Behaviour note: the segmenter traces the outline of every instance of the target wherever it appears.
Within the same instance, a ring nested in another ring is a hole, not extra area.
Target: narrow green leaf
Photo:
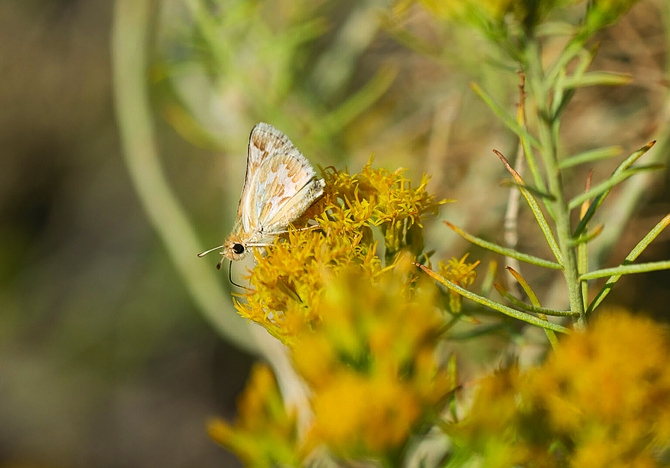
[[[525,189],[525,184],[523,180],[516,170],[513,169],[505,157],[501,153],[496,150],[493,150],[495,154],[499,157],[519,186],[519,187],[534,215],[546,239],[548,244],[558,263],[562,265],[562,255],[560,249],[546,220],[538,204],[529,191]]]
[[[527,190],[532,194],[538,197],[551,201],[555,201],[555,197],[547,192],[541,191],[537,188],[526,185],[522,187]],[[513,181],[509,180],[504,180],[501,185],[505,186],[516,187],[522,189],[521,185]]]
[[[596,211],[609,193],[609,189],[598,196],[591,204],[586,214],[583,216],[574,232],[572,237],[576,238],[582,235]],[[617,167],[612,175],[618,174],[629,168],[630,166],[653,147],[656,141],[654,140],[632,154]]]
[[[480,304],[522,321],[547,329],[562,333],[569,333],[570,330],[560,325],[550,322],[542,320],[538,318],[495,302],[471,292],[451,282],[424,266],[419,264],[414,264],[431,277],[449,289],[459,294]]]
[[[638,258],[641,254],[648,246],[666,227],[670,225],[670,213],[660,221],[631,251],[625,259],[627,261],[633,261]]]
[[[317,127],[329,135],[339,132],[340,129],[347,125],[375,102],[389,89],[396,77],[398,72],[397,68],[393,66],[387,66],[380,69],[373,78],[368,81],[363,87],[336,109],[325,117]]]
[[[485,103],[504,124],[507,127],[514,133],[521,138],[523,138],[536,147],[540,146],[539,142],[522,127],[506,110],[484,91],[475,82],[470,83],[470,87]]]
[[[530,300],[532,305],[537,308],[541,308],[541,303],[530,286],[520,273],[508,266],[507,269],[514,277],[518,282]],[[558,345],[558,341],[554,331],[545,329],[545,333],[553,349],[557,349]],[[548,321],[547,316],[542,313],[537,313],[538,317],[544,321]]]
[[[554,96],[552,106],[552,118],[556,121],[560,116],[571,100],[575,93],[575,88],[566,88],[565,84],[567,77],[567,71],[566,67],[568,62],[564,62],[564,67],[554,69],[548,73],[549,78],[548,83],[554,83]],[[567,55],[574,54],[580,58],[572,74],[572,78],[582,76],[593,60],[595,54],[595,50],[587,50],[579,48],[574,48],[570,49],[566,48],[563,53]]]
[[[538,165],[536,156],[535,156],[532,144],[525,135],[520,135],[519,139],[528,168],[532,176],[536,186],[541,192],[546,192],[546,185],[541,171]],[[519,102],[517,116],[517,122],[521,127],[527,131],[526,118],[526,82],[525,75],[520,75],[521,82],[519,88],[520,93],[519,98]],[[554,216],[551,203],[545,205],[550,216]]]
[[[482,296],[489,297],[492,288],[494,283],[497,269],[498,262],[494,259],[489,262],[486,272],[482,281],[480,291]]]
[[[670,213],[660,221],[635,247],[622,262],[622,265],[627,265],[632,263],[646,248],[670,223]],[[619,280],[622,275],[620,274],[616,274],[611,276],[590,304],[587,310],[587,314],[592,313],[595,309],[605,298],[609,293],[615,283]]]
[[[285,44],[282,44],[282,50],[291,50],[302,44],[306,43],[324,34],[328,29],[328,22],[323,18],[316,18],[302,23],[298,23],[290,28],[284,37],[283,37]]]
[[[612,72],[588,72],[590,73],[585,73],[580,76],[574,76],[566,78],[562,85],[567,89],[594,86],[621,86],[630,84],[633,80],[632,75]]]
[[[588,272],[588,246],[586,242],[577,244],[577,260],[578,274],[580,275]],[[580,282],[580,287],[582,295],[583,310],[587,310],[588,302],[589,283],[585,281]]]
[[[452,385],[456,386],[458,381],[458,372],[456,354],[451,354],[448,361],[447,368],[447,372],[449,376],[450,380],[453,384]],[[449,398],[449,407],[453,422],[457,423],[459,419],[457,411],[456,398],[455,399],[456,393],[452,392]]]
[[[575,26],[569,23],[560,21],[543,21],[537,25],[535,32],[538,37],[550,37],[555,36],[570,37],[574,35],[576,31]]]
[[[465,330],[451,332],[447,335],[450,342],[458,340],[458,342],[489,335],[509,327],[509,325],[503,322],[491,323],[485,324]]]
[[[497,282],[494,286],[503,297],[511,302],[515,306],[529,312],[553,316],[574,317],[579,317],[579,312],[563,311],[534,306],[534,305],[527,304],[514,296]]]
[[[534,153],[531,142],[524,136],[520,136],[520,142],[522,146],[528,167],[533,177],[535,184],[540,191],[546,192],[546,186],[544,181]],[[548,208],[552,205],[548,205]]]
[[[555,121],[560,115],[567,104],[567,102],[571,100],[571,94],[574,94],[574,90],[567,90],[567,97],[566,94],[566,90],[563,84],[566,78],[566,70],[562,68],[556,78],[556,82],[554,86],[554,96],[552,100],[551,111],[552,119]]]
[[[630,167],[642,156],[652,148],[655,144],[657,140],[654,140],[649,143],[632,154],[625,160],[615,169],[614,174],[620,173],[624,171]]]
[[[506,268],[518,282],[528,297],[532,304],[536,307],[541,307],[539,300],[534,292],[530,286],[520,273],[508,266]],[[540,318],[547,319],[542,317]]]
[[[569,240],[570,245],[577,246],[576,252],[577,254],[577,273],[580,275],[588,272],[589,268],[588,263],[588,242],[592,237],[587,232],[575,239],[571,237]],[[587,281],[580,282],[580,286],[582,297],[582,310],[586,310],[588,305],[588,291],[589,285]],[[586,201],[581,206],[579,214],[580,219],[585,216],[590,206],[590,201]],[[593,171],[591,170],[588,175],[585,186],[585,191],[588,191],[591,187],[593,175]],[[596,235],[602,232],[602,224],[601,224],[595,228]],[[577,320],[582,321],[584,317],[581,317]]]
[[[437,46],[436,43],[425,39],[411,32],[405,27],[392,15],[387,12],[381,12],[378,16],[380,26],[399,43],[423,56],[430,58],[440,63],[446,63],[445,56],[448,52],[442,47]]]
[[[583,56],[583,61],[587,61],[586,66],[588,66],[595,54],[594,50],[590,52],[583,49],[584,39],[576,36],[568,42],[564,48],[556,57],[555,61],[547,67],[546,76],[547,77],[546,81],[552,88],[561,70],[565,69],[572,60],[579,55]]]
[[[588,232],[576,239],[570,239],[570,245],[573,246],[588,243],[601,234],[604,228],[604,224],[598,224],[593,230],[592,232]]]
[[[608,276],[630,274],[670,269],[670,261],[661,261],[657,262],[654,262],[639,264],[622,265],[617,267],[598,270],[593,271],[580,276],[580,281],[600,278]]]
[[[453,315],[452,315],[450,320],[440,328],[439,333],[441,335],[445,334],[455,326],[460,320],[459,316]],[[460,315],[462,314],[457,314]]]
[[[446,225],[470,242],[491,251],[498,253],[507,257],[513,258],[531,264],[548,268],[557,269],[562,269],[562,266],[558,263],[543,259],[530,255],[522,253],[512,249],[506,248],[479,238],[468,233],[448,222],[444,221]]]
[[[578,154],[559,161],[559,168],[563,169],[575,166],[581,164],[587,163],[619,156],[623,150],[621,146],[608,146],[610,147],[599,148],[584,152]]]
[[[555,106],[552,106],[552,118],[555,122],[560,117],[562,113],[567,107],[573,97],[575,93],[575,89],[569,89],[562,93],[561,94],[561,100],[557,101]]]
[[[574,209],[586,201],[605,192],[609,192],[611,188],[634,175],[640,173],[664,168],[664,166],[660,164],[654,164],[646,166],[641,166],[625,170],[617,174],[613,174],[610,178],[598,184],[591,189],[575,197],[569,201],[568,205],[570,209]]]

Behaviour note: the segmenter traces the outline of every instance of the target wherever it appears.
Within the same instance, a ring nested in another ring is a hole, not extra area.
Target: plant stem
[[[541,49],[537,40],[531,37],[525,42],[526,56],[527,77],[530,93],[535,97],[537,112],[538,132],[540,144],[540,151],[545,167],[549,193],[554,196],[554,200],[545,200],[545,203],[551,203],[554,220],[556,224],[556,235],[560,250],[563,256],[563,272],[567,285],[570,311],[580,313],[576,324],[577,328],[583,328],[585,324],[585,311],[580,284],[576,248],[571,242],[570,212],[563,188],[562,174],[558,162],[558,148],[559,120],[551,112],[551,91],[553,87],[553,82],[548,80],[542,66]]]
[[[191,296],[203,315],[223,337],[243,350],[255,354],[260,352],[259,344],[247,323],[229,307],[230,301],[224,293],[211,265],[198,260],[196,253],[203,250],[190,221],[171,187],[162,167],[155,138],[147,81],[149,62],[148,46],[154,2],[147,0],[117,0],[115,4],[112,38],[112,57],[114,80],[115,101],[123,155],[130,177],[148,217],[164,244],[168,255],[181,275]]]

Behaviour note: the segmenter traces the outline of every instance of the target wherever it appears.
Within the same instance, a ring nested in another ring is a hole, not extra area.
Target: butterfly
[[[199,257],[219,248],[223,249],[221,253],[223,257],[217,268],[225,259],[240,260],[245,257],[252,247],[267,247],[277,235],[286,232],[289,225],[297,219],[324,194],[325,183],[324,179],[318,179],[316,173],[307,160],[289,139],[281,131],[266,123],[260,123],[252,128],[249,140],[245,180],[238,206],[237,219],[232,232],[223,245],[202,253]]]

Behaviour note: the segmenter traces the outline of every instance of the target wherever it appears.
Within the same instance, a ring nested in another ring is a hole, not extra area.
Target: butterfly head
[[[249,251],[249,248],[246,244],[239,236],[235,235],[231,235],[223,244],[223,250],[222,254],[226,259],[237,261],[242,259],[246,256]]]

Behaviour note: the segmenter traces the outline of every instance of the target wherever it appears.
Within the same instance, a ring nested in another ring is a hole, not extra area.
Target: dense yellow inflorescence
[[[292,348],[292,357],[298,371],[306,380],[313,392],[312,402],[315,419],[307,441],[312,444],[325,443],[335,454],[348,457],[382,455],[403,445],[418,423],[429,414],[433,415],[453,385],[445,370],[435,367],[434,354],[443,320],[436,307],[438,292],[433,283],[426,279],[408,288],[410,259],[404,259],[392,270],[388,270],[372,280],[363,272],[351,271],[328,284],[321,307],[322,323],[314,332],[301,336]]]
[[[502,25],[508,15],[524,25],[528,29],[532,29],[539,24],[555,10],[582,3],[584,14],[583,28],[590,33],[616,21],[634,5],[640,0],[594,0],[588,3],[582,0],[398,0],[394,6],[394,11],[397,15],[401,15],[408,10],[413,3],[420,3],[429,13],[437,18],[449,21],[464,21],[485,32],[494,24]]]
[[[210,432],[219,442],[237,452],[242,447],[242,459],[250,466],[266,466],[268,449],[260,449],[255,460],[239,440],[248,441],[251,427],[259,432],[259,440],[278,446],[278,454],[284,454],[288,447],[294,447],[294,458],[284,455],[274,461],[284,464],[300,463],[313,450],[323,447],[336,456],[350,458],[374,456],[387,459],[401,452],[415,431],[437,415],[454,384],[445,370],[435,365],[435,353],[444,323],[444,298],[433,281],[419,273],[413,262],[424,262],[422,220],[435,215],[442,202],[426,191],[427,177],[415,187],[398,171],[375,169],[368,163],[359,174],[352,175],[329,168],[323,171],[326,184],[324,197],[304,215],[303,219],[314,219],[319,225],[313,229],[292,229],[263,253],[256,252],[257,265],[249,275],[250,287],[235,304],[241,315],[261,325],[288,346],[296,369],[309,386],[311,394],[310,402],[314,417],[302,441],[296,445],[291,424],[294,420],[280,411],[274,412],[283,444],[267,438],[266,433],[273,424],[272,417],[259,417],[265,428],[243,422],[246,417],[257,417],[258,411],[240,411],[240,420],[234,428],[219,420],[210,427]],[[456,258],[441,268],[452,271],[452,278],[467,287],[474,278],[474,266]],[[246,392],[256,396],[260,379],[255,376]],[[274,402],[274,393],[266,392]],[[246,396],[243,401],[255,400]]]
[[[474,447],[484,455],[487,466],[509,467],[532,462],[545,467],[653,467],[664,466],[660,460],[663,449],[670,444],[670,372],[667,365],[670,348],[667,331],[651,320],[620,311],[601,314],[585,333],[574,333],[563,340],[559,349],[539,368],[523,374],[512,370],[499,373],[482,384],[469,417],[460,428],[461,442]]]
[[[274,379],[267,367],[257,367],[240,403],[238,420],[233,426],[219,419],[209,425],[210,436],[239,455],[248,467],[303,466],[318,452],[343,460],[375,460],[385,466],[400,466],[412,438],[435,426],[443,427],[452,439],[455,453],[468,458],[475,454],[486,467],[538,466],[547,467],[662,467],[663,449],[670,444],[670,373],[666,364],[670,349],[667,332],[650,320],[623,313],[604,313],[583,333],[569,335],[541,367],[523,373],[511,368],[481,382],[474,404],[463,421],[445,416],[444,407],[458,387],[454,374],[436,364],[436,351],[448,322],[443,312],[460,313],[461,297],[439,290],[434,282],[420,273],[415,264],[430,262],[423,252],[422,220],[436,213],[441,202],[425,191],[426,179],[415,188],[397,172],[367,167],[359,174],[351,175],[331,169],[325,170],[326,194],[304,217],[318,221],[318,229],[293,229],[256,258],[258,263],[249,276],[250,286],[236,306],[242,315],[262,325],[287,346],[296,370],[308,385],[313,419],[299,437],[295,414],[285,409]],[[438,274],[465,289],[474,284],[476,263],[467,263],[467,256],[438,262]]]
[[[329,168],[324,171],[326,186],[324,198],[305,214],[304,219],[313,218],[318,224],[318,229],[291,230],[284,239],[278,239],[265,255],[256,251],[257,265],[249,277],[251,288],[242,295],[245,300],[236,302],[237,311],[244,317],[262,325],[274,336],[289,346],[297,336],[314,329],[322,320],[320,311],[326,283],[354,267],[364,272],[366,277],[373,280],[382,273],[384,261],[390,269],[397,254],[404,250],[419,256],[423,249],[422,219],[437,214],[437,208],[445,201],[438,201],[426,191],[428,179],[424,177],[417,188],[403,177],[401,170],[392,172],[382,169],[373,169],[368,163],[360,174],[352,175]],[[382,239],[374,240],[373,227],[379,227]],[[383,241],[383,260],[379,254],[379,240]]]
[[[250,379],[245,390],[238,402],[238,416],[235,425],[231,425],[221,419],[212,419],[207,428],[211,438],[236,454],[247,466],[262,467],[270,467],[279,465],[298,466],[301,460],[298,437],[298,425],[295,413],[286,410],[276,382],[271,370],[265,365],[258,364],[253,367]]]

